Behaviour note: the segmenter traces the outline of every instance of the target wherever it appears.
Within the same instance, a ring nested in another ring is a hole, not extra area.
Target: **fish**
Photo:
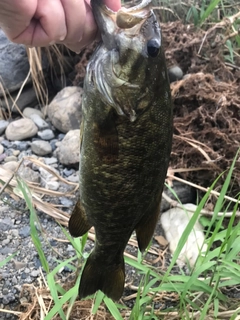
[[[123,7],[116,12],[112,11],[100,0],[92,0],[91,4],[94,17],[101,34],[102,40],[90,59],[88,64],[84,81],[84,93],[82,101],[82,113],[79,174],[80,195],[69,221],[69,232],[74,237],[79,237],[85,234],[91,227],[95,228],[95,245],[83,268],[79,288],[79,298],[82,299],[100,290],[107,296],[116,301],[120,299],[123,293],[125,280],[124,249],[135,230],[140,252],[144,252],[149,244],[159,217],[161,197],[168,167],[171,150],[173,124],[171,95],[160,26],[150,0],[144,0],[139,4],[129,8]]]

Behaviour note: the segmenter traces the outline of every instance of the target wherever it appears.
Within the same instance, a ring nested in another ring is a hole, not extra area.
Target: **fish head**
[[[101,92],[107,99],[110,104],[115,107],[118,114],[125,115],[129,117],[133,122],[137,117],[151,102],[154,98],[154,95],[164,82],[168,82],[165,60],[162,44],[160,25],[152,9],[150,0],[143,0],[140,4],[130,8],[121,8],[118,12],[114,12],[105,6],[101,0],[92,0],[93,12],[102,37],[104,50],[100,51],[97,59],[100,66],[98,69],[97,81]],[[126,95],[128,98],[126,102]]]

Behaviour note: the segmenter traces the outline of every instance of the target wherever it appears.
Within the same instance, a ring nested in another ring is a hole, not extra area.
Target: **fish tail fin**
[[[80,282],[79,289],[79,295],[80,299],[84,298],[95,293],[97,290],[101,290],[105,295],[114,300],[119,300],[122,295],[124,287],[125,279],[124,261],[122,256],[119,264],[115,264],[107,265],[107,262],[102,260],[98,259],[97,255],[94,250],[88,258],[83,270]]]

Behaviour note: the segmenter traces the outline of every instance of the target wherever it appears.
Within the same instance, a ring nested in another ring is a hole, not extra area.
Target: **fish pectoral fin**
[[[139,250],[142,252],[146,249],[150,242],[154,233],[155,228],[157,223],[160,212],[160,207],[159,204],[155,210],[150,212],[148,210],[145,214],[136,227],[135,231],[136,231],[137,238]]]
[[[85,234],[92,226],[88,221],[87,218],[85,211],[81,203],[79,198],[74,208],[68,224],[70,234],[74,237],[79,237]]]
[[[99,262],[99,259],[95,256],[95,252],[93,251],[88,258],[84,268],[82,274],[79,287],[79,295],[80,299],[84,298],[95,293],[98,290],[100,290],[106,295],[110,298],[116,301],[120,299],[122,295],[124,287],[125,279],[124,261],[122,256],[122,262],[117,265],[112,265],[108,266],[105,262]]]

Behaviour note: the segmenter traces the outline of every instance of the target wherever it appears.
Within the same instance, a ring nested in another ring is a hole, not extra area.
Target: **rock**
[[[47,140],[48,141],[54,138],[55,136],[52,130],[50,129],[46,129],[42,131],[39,131],[37,135],[43,140]]]
[[[26,50],[24,45],[15,44],[8,40],[8,39],[2,30],[0,30],[0,62],[1,78],[3,83],[3,87],[8,89],[11,93],[16,88],[20,88],[21,85],[26,78],[29,71],[29,64],[27,55]]]
[[[18,171],[19,176],[23,179],[30,182],[39,183],[40,181],[40,177],[39,173],[35,171],[28,167],[21,166]]]
[[[3,154],[4,150],[4,148],[0,143],[0,154]]]
[[[51,153],[52,151],[51,145],[46,141],[38,140],[37,141],[33,141],[31,145],[31,149],[33,153],[40,156],[44,156]]]
[[[12,148],[19,150],[20,152],[22,151],[26,151],[31,145],[29,141],[14,141],[12,144]]]
[[[11,122],[8,126],[5,133],[8,140],[23,140],[35,136],[38,130],[37,126],[34,123],[31,119],[30,119],[25,118],[21,119]]]
[[[30,226],[25,226],[19,230],[19,236],[23,238],[25,238],[29,236],[30,234]]]
[[[48,128],[49,127],[48,123],[41,118],[38,114],[32,114],[30,117],[30,118],[36,125],[39,129],[39,130],[43,130]]]
[[[6,154],[4,153],[2,154],[0,154],[0,162],[1,162],[6,158]]]
[[[80,131],[79,129],[77,130],[73,130],[69,131],[59,145],[59,146],[56,151],[57,151],[58,158],[60,162],[61,163],[68,166],[71,165],[75,165],[79,163],[80,149]]]
[[[65,197],[60,197],[59,199],[61,203],[64,207],[72,207],[73,205],[73,201]]]
[[[81,100],[83,89],[79,87],[66,87],[59,92],[48,106],[47,110],[48,116],[55,128],[64,133],[66,133],[71,130],[79,129],[81,120]]]
[[[40,110],[33,108],[28,107],[23,110],[23,115],[27,118],[31,119],[32,115],[37,115],[43,119],[44,119],[44,115]]]
[[[12,155],[13,156],[7,156],[4,161],[7,162],[17,161],[18,160],[17,157]]]
[[[7,140],[2,140],[1,143],[4,147],[8,149],[12,147],[12,142],[11,142]]]
[[[58,160],[57,162],[57,158],[53,157],[49,158],[45,157],[44,160],[44,161],[46,165],[50,165],[57,164]]]
[[[59,182],[51,180],[46,183],[45,188],[51,190],[56,191],[58,190],[60,185]]]
[[[59,141],[56,139],[54,139],[50,141],[50,145],[51,145],[53,151],[57,148],[56,143]]]
[[[170,252],[174,253],[178,245],[180,239],[197,207],[196,205],[189,203],[184,205],[185,210],[181,208],[176,207],[169,210],[160,215],[160,220],[165,233],[166,238],[169,243]],[[202,247],[202,252],[206,252],[207,246],[204,242],[204,237],[203,228],[199,222],[197,221],[194,227],[190,233],[186,242],[178,257],[177,263],[181,267],[188,263],[192,267],[193,267],[199,254],[199,251]]]
[[[168,74],[170,82],[171,83],[175,81],[180,80],[183,78],[183,73],[182,69],[178,66],[174,66],[168,69]]]
[[[79,181],[79,171],[77,171],[77,172],[66,178],[66,180],[67,180],[74,183],[78,183]]]
[[[20,153],[20,151],[18,150],[12,150],[12,155],[17,157]]]
[[[68,177],[74,173],[74,170],[73,169],[69,169],[65,168],[63,171],[63,174],[67,177]]]
[[[0,120],[0,135],[4,133],[6,128],[7,128],[7,127],[9,123],[9,122],[4,120]]]
[[[196,189],[181,182],[177,181],[173,181],[171,188],[177,195],[179,199],[182,204],[188,203],[192,203],[196,202]],[[160,209],[161,213],[166,211],[172,207],[171,203],[168,202],[170,201],[167,201],[162,197]],[[164,186],[164,193],[170,198],[174,201],[176,201],[176,198],[174,194],[168,187]]]
[[[16,103],[17,107],[13,104],[13,101],[15,101],[18,95],[18,88],[16,92],[12,92],[10,97],[6,94],[7,100],[7,104],[5,98],[0,98],[1,107],[7,110],[9,107],[14,113],[18,112],[18,110],[22,110],[27,107],[31,107],[37,104],[38,102],[36,94],[32,85],[29,85],[24,87],[24,89],[21,93]]]
[[[16,170],[18,166],[18,162],[16,161],[10,161],[6,163],[5,163],[2,165],[4,169],[8,170],[12,172],[16,172],[14,171]]]

